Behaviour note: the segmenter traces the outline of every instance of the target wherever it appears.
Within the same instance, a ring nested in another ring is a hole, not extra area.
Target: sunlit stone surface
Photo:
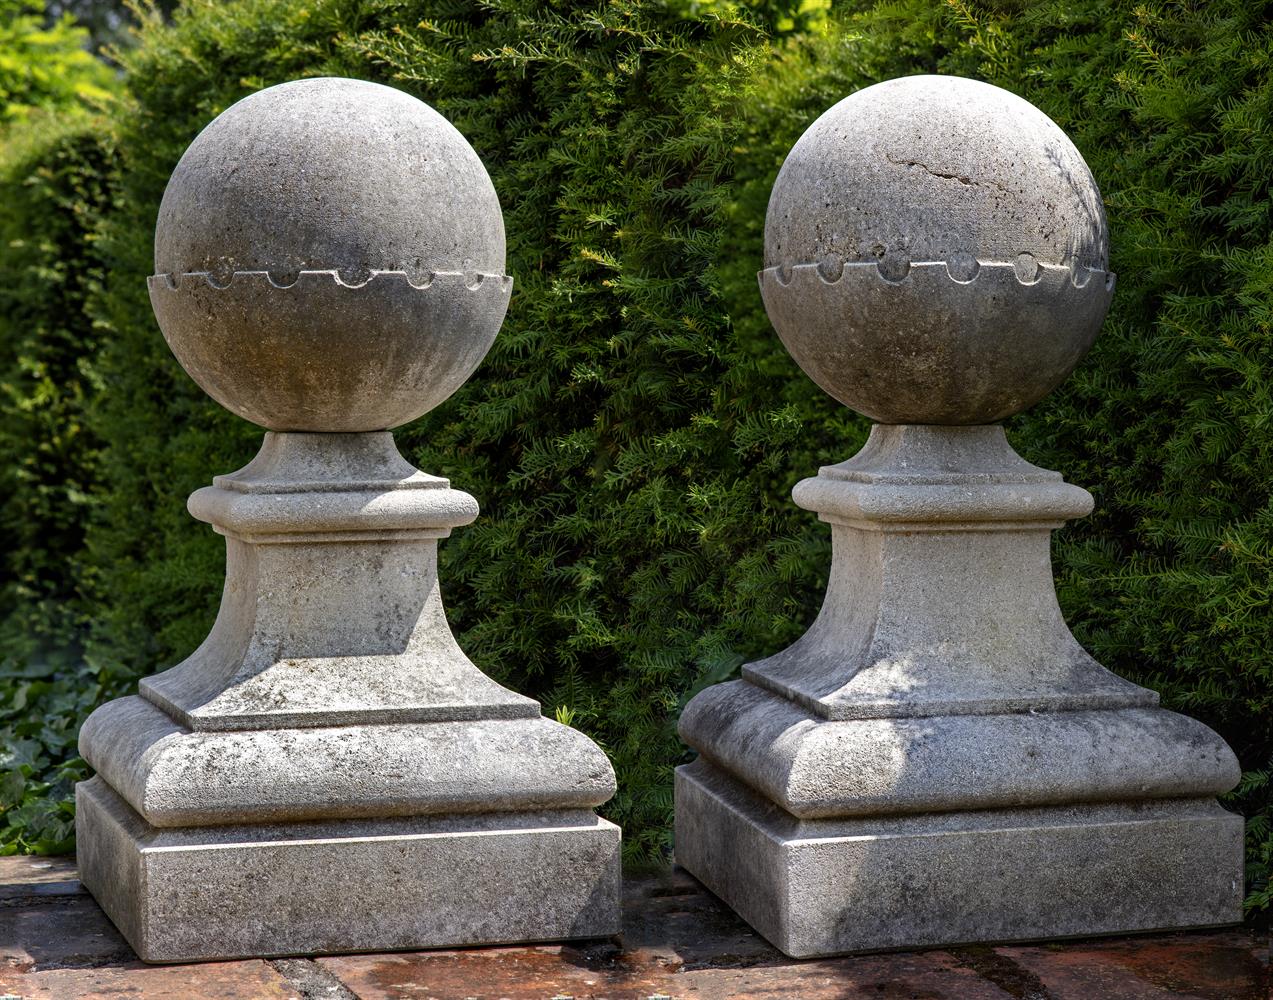
[[[743,678],[706,689],[686,706],[679,732],[700,758],[677,771],[676,859],[783,951],[798,957],[877,949],[1112,933],[1237,922],[1242,892],[1242,822],[1214,800],[1238,782],[1238,762],[1219,736],[1195,720],[1158,708],[1158,695],[1111,674],[1081,648],[1062,619],[1052,584],[1049,532],[1092,511],[1091,495],[1016,455],[996,422],[1040,400],[1074,368],[1095,339],[1113,293],[1106,222],[1097,185],[1079,153],[1055,124],[1022,99],[974,80],[930,76],[898,79],[858,92],[826,112],[793,147],[770,196],[761,289],[770,318],[797,363],[829,394],[878,421],[861,453],[796,485],[793,499],[831,526],[834,554],[824,606],[807,633],[789,648],[743,668]]]
[[[501,210],[484,167],[459,133],[429,106],[390,88],[352,80],[315,78],[271,87],[232,106],[197,137],[175,169],[160,210],[151,298],[164,335],[187,372],[220,404],[269,430],[254,461],[191,495],[189,511],[227,538],[226,582],[220,614],[206,641],[186,661],[141,682],[139,695],[105,704],[84,723],[79,748],[98,775],[78,788],[77,835],[81,878],[143,959],[156,962],[347,951],[369,951],[604,936],[619,930],[619,829],[592,812],[615,792],[614,772],[603,753],[582,734],[541,716],[538,704],[495,683],[470,662],[449,632],[435,566],[438,540],[478,516],[474,498],[413,467],[397,451],[390,430],[449,398],[480,363],[500,327],[510,294]]]

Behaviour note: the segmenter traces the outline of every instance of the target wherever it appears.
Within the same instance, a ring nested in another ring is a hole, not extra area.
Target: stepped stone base
[[[878,950],[1109,934],[1234,924],[1241,920],[1243,821],[1211,800],[1202,798],[826,820],[800,820],[766,800],[704,759],[676,770],[676,860],[776,946],[795,958]]]
[[[164,829],[151,826],[99,778],[77,785],[77,832],[81,880],[145,962],[164,962],[407,949],[603,937],[619,933],[620,830],[588,809]]]

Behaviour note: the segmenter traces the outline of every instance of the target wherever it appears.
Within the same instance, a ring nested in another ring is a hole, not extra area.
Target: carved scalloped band
[[[361,288],[377,281],[402,281],[417,289],[427,289],[437,282],[452,284],[459,278],[469,289],[476,289],[487,283],[497,283],[504,289],[511,284],[512,278],[506,275],[481,272],[443,271],[424,272],[418,277],[405,271],[383,270],[372,270],[358,280],[347,279],[339,269],[303,270],[290,274],[254,270],[232,272],[224,277],[213,272],[199,271],[176,273],[166,272],[153,275],[147,279],[150,289],[162,286],[174,291],[190,281],[201,282],[212,289],[223,290],[240,281],[264,282],[276,289],[290,289],[301,283],[312,283],[317,279],[326,280],[345,288]]]
[[[963,285],[974,284],[983,270],[1012,270],[1019,284],[1026,286],[1035,285],[1047,275],[1068,274],[1071,284],[1078,289],[1087,288],[1095,277],[1106,291],[1112,291],[1116,278],[1113,272],[1080,265],[1071,266],[1041,263],[1028,254],[1022,254],[1014,261],[978,260],[971,256],[944,261],[910,261],[904,258],[885,258],[878,261],[856,262],[831,261],[765,268],[758,274],[761,280],[772,280],[784,287],[789,285],[800,275],[815,273],[823,284],[835,285],[847,275],[863,275],[872,272],[886,284],[897,285],[905,282],[912,272],[931,273],[941,269],[952,282]]]

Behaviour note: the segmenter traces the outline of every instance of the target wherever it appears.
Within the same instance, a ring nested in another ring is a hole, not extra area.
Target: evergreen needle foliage
[[[110,152],[99,140],[100,123],[72,119],[69,123],[40,122],[38,130],[12,135],[0,164],[0,429],[0,605],[0,765],[1,851],[19,848],[48,852],[66,851],[72,844],[71,783],[87,776],[72,752],[80,722],[101,696],[94,677],[83,661],[86,607],[77,599],[85,565],[85,528],[92,506],[98,439],[84,411],[102,389],[94,367],[98,336],[85,304],[101,285],[101,270],[89,234],[108,196]]]
[[[88,32],[76,26],[70,14],[62,16],[46,27],[43,5],[35,0],[0,0],[0,132],[43,111],[66,113],[105,101],[110,97],[114,84],[112,71],[87,51]]]
[[[453,120],[486,161],[505,210],[515,294],[503,332],[477,374],[448,404],[397,434],[407,456],[480,498],[483,516],[442,544],[442,577],[460,642],[483,668],[597,739],[615,760],[621,791],[606,812],[623,826],[629,863],[661,861],[669,846],[671,768],[685,757],[673,724],[688,695],[796,637],[814,616],[829,558],[827,531],[788,500],[793,483],[857,449],[866,424],[822,394],[792,364],[766,322],[755,285],[767,191],[786,151],[817,114],[850,91],[889,76],[932,70],[988,79],[1037,103],[1076,139],[1107,198],[1120,291],[1095,351],[1060,391],[1009,426],[1020,451],[1097,494],[1097,514],[1060,532],[1055,548],[1062,605],[1080,637],[1101,661],[1219,729],[1238,751],[1248,774],[1228,805],[1249,816],[1252,906],[1266,906],[1273,822],[1272,511],[1269,174],[1273,31],[1264,4],[895,0],[843,5],[828,22],[814,5],[545,0],[189,0],[170,27],[145,14],[108,139],[66,141],[95,180],[66,247],[40,189],[0,175],[0,196],[15,200],[4,233],[34,232],[87,279],[58,290],[67,338],[0,326],[0,372],[36,351],[56,353],[56,378],[6,381],[8,414],[30,404],[40,416],[25,450],[0,431],[0,445],[21,469],[39,454],[67,455],[15,490],[6,526],[64,518],[61,533],[23,535],[5,568],[2,641],[13,679],[48,662],[69,665],[9,711],[10,739],[32,743],[6,765],[64,822],[67,777],[81,774],[70,736],[89,705],[186,656],[208,631],[220,595],[221,539],[185,514],[184,495],[252,457],[260,433],[212,405],[172,360],[151,318],[145,291],[158,198],[180,153],[206,121],[251,90],[298,76],[337,74],[378,80],[419,95]],[[55,849],[57,830],[14,808],[5,815],[7,849]],[[47,309],[50,291],[33,280],[12,293],[14,311]],[[83,444],[58,452],[62,422],[78,427]],[[69,479],[92,502],[57,495]]]
[[[83,658],[84,606],[77,599],[84,563],[85,530],[92,502],[98,441],[85,409],[102,389],[94,371],[98,336],[87,303],[100,284],[101,270],[92,235],[110,193],[111,155],[103,121],[91,117],[90,106],[103,102],[114,85],[113,73],[84,50],[87,35],[64,17],[46,28],[40,6],[27,0],[0,0],[0,854],[23,850],[62,852],[73,846],[72,785],[87,774],[73,752],[78,725],[102,696]]]

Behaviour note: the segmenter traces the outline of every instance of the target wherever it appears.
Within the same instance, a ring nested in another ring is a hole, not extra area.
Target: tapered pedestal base
[[[1239,762],[1222,739],[1201,723],[1158,707],[1158,695],[1109,672],[1083,649],[1065,624],[1053,590],[1049,532],[1092,508],[1091,495],[1015,455],[999,426],[876,426],[859,455],[796,485],[794,499],[832,525],[833,556],[824,606],[807,632],[786,649],[742,668],[742,679],[709,686],[686,704],[677,732],[701,757],[676,775],[677,859],[782,950],[796,958],[871,950],[1108,934],[1223,924],[1241,919],[1243,823],[1215,801],[1239,782]]]
[[[676,860],[788,956],[805,957],[889,949],[1137,932],[1236,923],[1241,919],[1243,822],[1210,799],[1185,799],[826,820],[798,820],[702,759],[676,770]]]
[[[101,705],[81,727],[78,748],[97,776],[78,787],[77,837],[82,881],[145,961],[160,962],[460,946],[611,936],[619,931],[619,829],[592,813],[614,794],[614,771],[602,751],[583,734],[542,716],[537,702],[500,686],[467,658],[447,626],[436,569],[437,540],[477,516],[476,500],[405,462],[388,434],[271,433],[250,465],[193,494],[189,508],[227,538],[227,576],[220,612],[208,638],[187,660],[141,682],[139,693]]]
[[[80,878],[144,961],[167,962],[438,947],[603,937],[619,932],[619,828],[583,809],[554,811],[159,829],[148,824],[99,777],[76,788]]]

